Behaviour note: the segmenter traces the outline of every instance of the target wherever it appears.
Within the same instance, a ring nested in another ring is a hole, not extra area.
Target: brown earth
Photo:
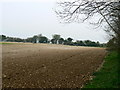
[[[20,43],[22,44],[12,44],[8,45],[6,44],[2,46],[2,87],[4,88],[8,87],[17,88],[80,88],[84,83],[90,79],[90,75],[98,68],[103,61],[104,57],[105,57],[106,53],[105,49],[101,48],[87,47],[67,46],[63,45],[41,44],[24,44]]]

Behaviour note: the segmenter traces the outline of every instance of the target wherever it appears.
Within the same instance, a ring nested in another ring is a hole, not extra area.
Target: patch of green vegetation
[[[0,42],[0,44],[15,44],[17,43],[12,43]]]
[[[120,54],[119,56],[117,52],[111,52],[111,54],[110,52],[106,58],[105,57],[105,62],[103,66],[100,71],[93,73],[93,76],[95,76],[95,78],[93,78],[93,80],[89,82],[89,83],[84,86],[84,88],[120,88],[120,75],[119,77],[120,73],[119,64],[120,58]]]

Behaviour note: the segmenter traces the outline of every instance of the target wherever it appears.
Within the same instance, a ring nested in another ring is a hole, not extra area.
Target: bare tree
[[[108,1],[110,2],[105,2],[105,0],[98,1],[94,0],[76,0],[78,1],[70,2],[72,1],[64,2],[57,3],[58,7],[56,10],[57,15],[65,22],[69,23],[72,22],[76,21],[81,20],[81,16],[83,21],[84,21],[99,14],[100,16],[97,22],[94,23],[94,24],[99,26],[106,22],[108,25],[109,29],[106,30],[106,32],[108,32],[112,31],[114,33],[110,36],[114,36],[112,37],[116,38],[116,43],[119,48],[118,47],[118,51],[120,51],[120,1],[118,0],[118,2],[114,2]]]

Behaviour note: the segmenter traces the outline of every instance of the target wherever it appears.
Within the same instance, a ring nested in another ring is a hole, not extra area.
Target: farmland
[[[14,88],[81,88],[91,77],[92,73],[96,71],[102,63],[104,58],[106,54],[106,50],[104,48],[88,47],[73,46],[49,44],[43,44],[22,43],[18,44],[3,44],[2,47],[2,84],[3,88],[11,87]]]

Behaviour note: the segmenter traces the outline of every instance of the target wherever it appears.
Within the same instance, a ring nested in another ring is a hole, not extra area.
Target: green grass
[[[95,78],[93,78],[93,80],[89,82],[89,83],[84,86],[84,88],[120,88],[120,75],[119,77],[120,73],[119,64],[120,59],[120,55],[117,54],[117,52],[112,52],[109,54],[108,55],[105,59],[105,62],[103,66],[100,70],[100,71],[93,73],[93,76],[95,76]]]
[[[17,43],[12,43],[0,42],[0,44],[15,44]]]

